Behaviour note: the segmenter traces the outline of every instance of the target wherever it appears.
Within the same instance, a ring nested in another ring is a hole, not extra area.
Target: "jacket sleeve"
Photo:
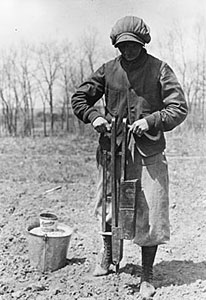
[[[176,127],[184,121],[188,113],[188,109],[184,94],[180,84],[177,79],[172,69],[165,63],[161,65],[160,76],[160,85],[163,108],[159,111],[157,111],[146,117],[146,119],[150,128],[154,127],[158,129],[162,129],[164,131],[169,131]]]
[[[76,91],[73,95],[71,99],[72,108],[76,116],[85,123],[92,123],[98,116],[104,117],[94,105],[103,95],[104,93],[105,80],[104,71],[104,65],[103,65],[95,72],[84,82],[78,87]]]

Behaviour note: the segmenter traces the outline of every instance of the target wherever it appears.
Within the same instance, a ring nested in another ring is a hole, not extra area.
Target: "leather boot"
[[[100,276],[107,275],[109,272],[109,268],[112,263],[112,246],[111,235],[107,235],[103,236],[103,248],[101,249],[97,259],[97,263],[95,269],[93,273],[93,276]],[[111,226],[107,226],[110,227],[110,232],[111,230]],[[107,227],[107,231],[109,231],[108,229]]]
[[[148,247],[144,246],[146,247],[142,247],[142,272],[140,289],[140,293],[141,295],[143,300],[148,300],[152,298],[155,293],[155,289],[153,285],[153,265],[155,257],[157,250],[157,246],[152,246]]]

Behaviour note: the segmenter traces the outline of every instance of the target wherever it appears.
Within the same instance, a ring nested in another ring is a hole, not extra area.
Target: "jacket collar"
[[[122,66],[125,71],[131,71],[136,69],[142,66],[146,61],[148,57],[148,56],[147,52],[145,48],[142,48],[142,50],[139,56],[134,60],[130,62],[126,60],[121,56],[120,57],[120,62]]]

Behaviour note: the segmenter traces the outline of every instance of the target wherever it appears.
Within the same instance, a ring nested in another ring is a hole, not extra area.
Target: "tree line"
[[[1,110],[0,123],[0,135],[23,136],[34,136],[40,133],[45,136],[55,134],[61,132],[77,132],[84,135],[85,126],[73,116],[71,108],[71,96],[80,83],[103,62],[113,58],[118,53],[111,49],[111,52],[103,47],[98,40],[98,34],[94,31],[88,33],[83,36],[77,46],[68,41],[44,43],[37,45],[29,45],[23,44],[17,48],[10,48],[6,51],[0,52],[0,106]],[[157,41],[154,49],[150,49],[159,57],[169,63],[175,71],[183,87],[189,107],[189,116],[186,121],[184,126],[189,129],[198,130],[205,130],[205,122],[206,67],[206,38],[201,26],[198,24],[194,29],[195,35],[193,43],[192,51],[188,52],[188,41],[184,41],[184,35],[179,26],[174,27],[172,31],[167,34],[166,38]]]

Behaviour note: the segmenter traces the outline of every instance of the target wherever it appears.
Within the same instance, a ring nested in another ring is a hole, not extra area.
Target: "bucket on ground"
[[[64,224],[59,223],[55,231],[45,232],[41,229],[40,224],[34,224],[29,226],[27,230],[28,236],[28,248],[30,260],[31,265],[37,270],[43,272],[47,272],[54,271],[65,266],[67,262],[67,254],[71,238],[72,232],[72,228]]]

